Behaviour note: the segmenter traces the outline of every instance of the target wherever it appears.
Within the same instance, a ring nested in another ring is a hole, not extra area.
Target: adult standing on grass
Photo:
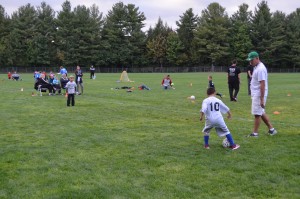
[[[12,80],[14,80],[18,81],[20,79],[20,75],[15,71],[12,75]],[[22,79],[21,78],[21,80],[22,80]]]
[[[82,81],[83,74],[81,69],[80,66],[77,66],[75,73],[76,78],[75,81],[77,85],[77,90],[76,94],[80,95],[83,94],[83,79]],[[80,87],[80,92],[79,89],[79,85]]]
[[[202,132],[204,133],[204,148],[209,149],[209,138],[210,132],[212,128],[215,128],[217,133],[220,137],[226,136],[226,137],[230,144],[230,148],[233,150],[238,149],[240,146],[234,143],[234,141],[230,132],[226,125],[222,115],[222,113],[227,113],[228,115],[228,119],[232,118],[231,117],[230,109],[220,100],[215,96],[216,92],[214,87],[211,87],[207,89],[207,93],[208,97],[202,101],[202,107],[200,111],[200,121],[204,120],[203,119],[204,114],[205,116],[205,127],[204,127]]]
[[[66,69],[62,66],[60,66],[60,70],[59,74],[64,75],[62,74],[66,74],[66,77],[68,73]]]
[[[237,61],[233,59],[232,64],[228,69],[227,71],[228,75],[228,84],[230,99],[232,101],[237,101],[237,96],[239,91],[240,81],[240,75],[241,71],[240,70],[237,66]]]
[[[264,64],[260,61],[258,53],[254,51],[253,51],[248,54],[247,62],[248,61],[250,61],[251,66],[255,67],[254,68],[252,76],[250,88],[251,88],[252,107],[252,111],[251,111],[254,116],[254,125],[253,132],[248,136],[251,137],[258,137],[258,131],[260,124],[262,118],[263,121],[267,126],[269,130],[269,132],[268,130],[269,135],[275,135],[277,132],[275,128],[272,125],[269,119],[267,114],[265,112],[265,107],[268,94],[268,75],[267,70]]]
[[[252,76],[253,70],[253,68],[249,62],[249,64],[247,68],[247,73],[248,87],[248,95],[251,95],[251,91],[250,86]]]
[[[94,79],[95,71],[95,69],[93,65],[90,67],[90,79]]]

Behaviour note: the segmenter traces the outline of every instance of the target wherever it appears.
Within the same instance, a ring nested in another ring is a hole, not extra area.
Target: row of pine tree
[[[73,66],[78,64],[82,66],[88,66],[92,64],[101,67],[120,67],[124,66],[133,67],[158,66],[162,67],[175,66],[224,66],[229,65],[232,59],[237,59],[240,65],[247,65],[246,58],[249,51],[254,50],[258,51],[261,58],[267,66],[275,68],[300,68],[300,8],[295,8],[294,12],[288,14],[278,11],[271,13],[266,1],[261,1],[256,7],[254,11],[249,10],[249,6],[244,2],[232,16],[228,16],[226,9],[217,3],[212,3],[198,14],[193,12],[192,8],[185,11],[176,22],[177,28],[172,28],[159,17],[156,25],[145,30],[145,14],[134,4],[125,4],[121,2],[114,4],[105,17],[96,4],[90,7],[80,5],[73,8],[68,0],[62,4],[62,10],[57,12],[44,2],[36,8],[30,4],[23,5],[9,17],[6,13],[4,7],[0,5],[0,61],[1,67],[36,66]]]

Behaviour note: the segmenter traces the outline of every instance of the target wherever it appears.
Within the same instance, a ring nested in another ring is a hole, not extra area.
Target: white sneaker
[[[275,127],[273,131],[268,130],[270,131],[269,132],[268,131],[269,135],[273,136],[273,135],[277,134],[277,129],[276,131]]]

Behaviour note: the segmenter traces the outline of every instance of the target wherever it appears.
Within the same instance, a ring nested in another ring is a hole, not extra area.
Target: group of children
[[[35,81],[35,89],[37,89],[38,85],[49,90],[49,95],[53,95],[57,90],[59,94],[61,93],[61,89],[65,89],[66,90],[67,102],[67,106],[71,106],[69,105],[75,106],[75,95],[81,95],[83,92],[83,83],[82,78],[83,74],[80,68],[80,66],[77,66],[75,73],[76,77],[76,81],[74,76],[72,74],[68,79],[67,74],[68,76],[67,70],[63,67],[61,65],[59,74],[61,75],[60,81],[59,81],[54,73],[50,72],[49,78],[44,71],[43,72],[35,71],[34,75]],[[80,85],[80,89],[80,93],[78,88]]]
[[[216,93],[215,86],[212,80],[212,76],[208,76],[208,81],[207,98],[203,100],[202,105],[202,107],[200,111],[200,121],[202,121],[205,114],[205,127],[204,127],[202,132],[204,133],[204,148],[209,149],[209,138],[210,132],[212,128],[215,128],[217,133],[220,137],[226,136],[227,139],[230,144],[229,149],[230,147],[233,151],[239,148],[240,147],[237,143],[236,145],[229,130],[226,125],[224,120],[222,114],[228,114],[228,119],[232,118],[231,117],[230,109],[223,103],[220,99],[216,98],[216,95],[222,98],[222,94],[217,92]],[[163,79],[161,83],[161,85],[164,89],[168,89],[172,88],[173,84],[170,75],[166,75]]]
[[[14,80],[18,81],[19,80],[23,80],[19,78],[21,77],[20,76],[15,70],[12,75],[11,71],[10,73],[9,71],[7,75],[8,76],[8,80]]]
[[[229,108],[220,100],[215,96],[217,95],[222,98],[222,94],[216,92],[214,84],[212,80],[212,76],[208,76],[208,86],[207,93],[208,97],[203,100],[202,107],[200,111],[200,121],[202,121],[205,114],[206,120],[204,130],[203,128],[205,148],[209,150],[209,135],[212,128],[215,128],[219,136],[226,136],[230,144],[230,148],[233,150],[237,149],[241,146],[235,144],[230,132],[227,127],[222,116],[222,112],[223,114],[227,113],[230,120],[231,114]],[[67,102],[67,106],[75,106],[75,96],[77,92],[78,94],[77,88],[79,84],[83,93],[83,85],[82,79],[83,73],[78,65],[75,73],[77,81],[74,81],[74,76],[67,77],[67,70],[61,66],[60,71],[61,77],[60,81],[61,83],[60,85],[58,80],[54,73],[50,72],[49,78],[45,72],[41,72],[35,71],[34,75],[35,81],[36,79],[35,88],[37,89],[36,85],[40,85],[49,90],[49,95],[53,95],[57,89],[60,94],[61,88],[66,89]],[[161,83],[162,87],[166,89],[172,88],[173,84],[169,74],[163,78]],[[14,79],[18,81],[19,77],[15,71],[12,75],[9,71],[8,75],[8,79]]]
[[[222,98],[222,94],[218,93],[215,88],[214,84],[212,80],[212,76],[208,76],[208,81],[207,98],[203,100],[202,105],[202,107],[200,111],[200,121],[204,120],[203,119],[204,114],[205,116],[205,126],[202,131],[204,134],[204,148],[208,149],[210,148],[209,143],[209,138],[211,129],[214,128],[219,136],[221,137],[226,136],[227,139],[230,144],[229,148],[233,150],[239,149],[240,145],[236,144],[235,143],[222,115],[227,113],[228,114],[227,118],[231,120],[231,114],[230,110],[221,100],[216,97],[216,95]]]

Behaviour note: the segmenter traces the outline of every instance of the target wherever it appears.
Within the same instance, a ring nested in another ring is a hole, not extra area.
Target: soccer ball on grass
[[[230,144],[227,138],[226,138],[222,141],[222,145],[225,149],[226,148],[230,147]]]

